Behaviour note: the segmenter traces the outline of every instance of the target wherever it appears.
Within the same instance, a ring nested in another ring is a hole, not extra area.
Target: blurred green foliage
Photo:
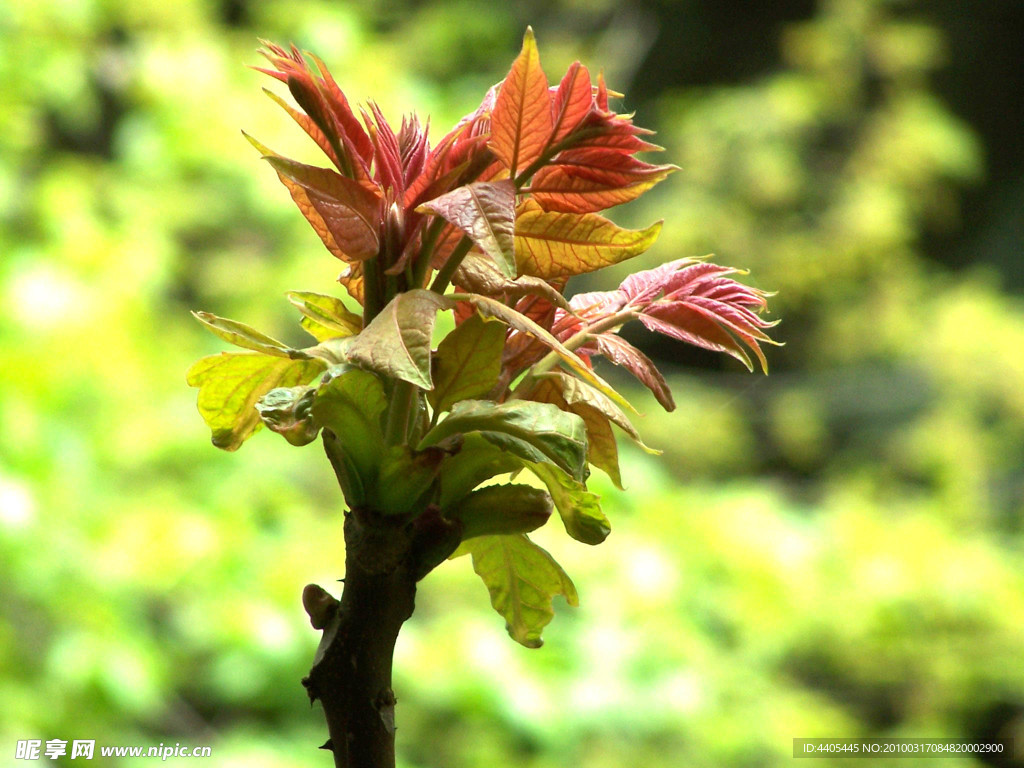
[[[321,721],[298,684],[317,644],[298,602],[302,584],[341,577],[340,495],[325,459],[261,436],[232,456],[213,449],[183,377],[189,362],[220,347],[187,313],[198,308],[245,320],[287,341],[302,338],[284,290],[334,291],[337,268],[238,131],[243,127],[285,154],[313,156],[299,132],[258,89],[256,36],[295,42],[322,55],[354,99],[376,98],[391,117],[413,107],[432,116],[436,132],[476,106],[484,90],[503,75],[527,22],[534,23],[552,73],[579,56],[629,94],[631,75],[644,84],[643,125],[654,124],[679,172],[628,214],[668,220],[650,261],[715,250],[722,262],[751,269],[754,284],[774,291],[783,348],[772,353],[773,376],[759,379],[676,346],[645,347],[675,368],[676,413],[638,424],[664,457],[625,456],[626,494],[595,477],[615,532],[600,549],[541,537],[576,580],[583,606],[561,611],[542,650],[529,652],[507,639],[467,563],[455,560],[426,580],[398,648],[399,746],[402,766],[736,766],[789,764],[794,736],[1024,736],[1024,310],[992,271],[940,267],[926,245],[958,227],[959,195],[999,161],[935,94],[931,77],[949,58],[943,31],[910,2],[831,0],[760,38],[778,57],[766,71],[730,84],[680,87],[637,69],[657,22],[696,4],[617,5],[599,0],[529,4],[266,1],[0,1],[0,751],[25,738],[95,738],[99,744],[213,744],[215,765],[322,766]],[[578,288],[611,287],[621,274],[601,274]]]

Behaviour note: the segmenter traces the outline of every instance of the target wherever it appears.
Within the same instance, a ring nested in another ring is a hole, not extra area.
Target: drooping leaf
[[[364,270],[362,262],[346,264],[344,268],[337,278],[338,282],[343,286],[351,297],[361,305],[364,305]]]
[[[562,395],[570,406],[582,405],[594,410],[619,427],[635,442],[648,453],[658,454],[661,452],[650,448],[644,444],[635,428],[624,411],[613,401],[604,394],[588,384],[576,378],[559,373],[551,374],[558,383]]]
[[[442,509],[446,509],[463,497],[483,482],[495,476],[510,473],[522,468],[522,460],[504,451],[477,433],[464,434],[463,444],[458,452],[445,458],[441,469],[440,478],[441,490],[438,503]]]
[[[658,302],[640,315],[639,319],[648,329],[712,351],[726,353],[740,361],[748,370],[753,371],[753,364],[745,349],[727,329],[728,325],[722,321],[721,315],[712,308],[698,306],[694,301],[682,302]],[[763,369],[767,372],[767,362],[754,335],[734,331],[756,354]],[[768,337],[762,333],[760,341],[767,341]]]
[[[529,395],[529,399],[553,404],[564,410],[576,413],[584,421],[587,437],[587,458],[588,462],[604,471],[618,488],[622,488],[618,459],[617,444],[608,418],[595,409],[583,404],[570,405],[564,397],[559,380],[552,376],[544,378],[537,384]]]
[[[439,412],[449,410],[455,402],[460,400],[483,397],[496,385],[500,372],[502,351],[505,339],[505,325],[497,321],[486,319],[475,313],[464,321],[440,343],[435,355],[433,377],[435,388],[426,395],[432,407]]]
[[[466,301],[472,303],[483,314],[498,318],[517,330],[531,335],[546,345],[562,359],[574,373],[626,408],[632,409],[631,405],[573,352],[569,350],[549,332],[525,315],[494,299],[476,294],[453,294],[449,297],[458,301]]]
[[[541,647],[541,631],[554,618],[553,599],[556,595],[563,595],[570,606],[578,606],[578,594],[569,577],[548,552],[535,544],[523,534],[502,536],[482,536],[468,540],[461,545],[460,550],[471,554],[475,571],[485,583],[490,594],[492,606],[505,619],[508,632],[513,639],[529,648]]]
[[[619,290],[623,293],[630,304],[639,307],[645,306],[660,297],[676,294],[675,298],[682,298],[695,292],[702,293],[706,281],[736,272],[736,270],[692,257],[684,257],[627,276],[619,286]]]
[[[524,275],[512,280],[498,270],[491,260],[478,254],[470,253],[463,260],[454,275],[453,282],[464,290],[489,296],[501,296],[516,298],[530,294],[543,297],[557,306],[570,311],[569,303],[558,289],[545,280],[528,275]]]
[[[348,350],[349,360],[355,364],[383,375],[407,381],[423,389],[432,389],[431,366],[431,338],[437,312],[451,307],[451,302],[445,297],[426,289],[415,289],[395,296],[355,339]]]
[[[427,211],[440,215],[471,238],[475,245],[492,259],[506,277],[513,278],[517,275],[514,248],[515,200],[515,186],[510,179],[497,181],[479,182],[459,187],[420,206],[417,210],[422,212]]]
[[[282,177],[302,187],[311,206],[319,214],[337,245],[346,256],[346,261],[360,261],[377,256],[380,245],[379,238],[380,198],[362,185],[331,170],[307,165],[275,155],[270,155],[265,158]]]
[[[470,493],[445,513],[446,518],[461,522],[463,540],[486,535],[502,535],[528,533],[542,526],[550,517],[553,505],[550,495],[546,492],[528,485],[514,484],[486,486]]]
[[[499,89],[491,116],[491,136],[488,146],[509,170],[512,177],[539,158],[548,144],[552,131],[552,110],[547,78],[541,67],[538,50],[532,29],[527,28],[521,51]]]
[[[630,305],[639,309],[639,319],[650,329],[709,350],[725,352],[738,359],[750,370],[754,367],[743,345],[752,350],[766,373],[768,365],[759,343],[776,344],[763,330],[776,324],[762,319],[758,312],[766,306],[766,294],[726,276],[736,270],[693,259],[681,259],[626,278],[619,289],[629,296]]]
[[[528,395],[529,399],[552,403],[559,408],[579,416],[587,429],[587,461],[605,473],[618,488],[623,488],[623,481],[618,466],[618,448],[609,418],[585,402],[568,402],[562,389],[563,381],[579,382],[568,376],[549,376],[541,380]],[[588,385],[581,383],[583,387]]]
[[[243,323],[200,311],[192,313],[195,318],[216,335],[226,341],[237,346],[255,351],[269,356],[286,358],[307,357],[304,353],[291,348],[283,343],[258,331]]]
[[[538,203],[527,198],[519,207],[515,231],[516,258],[519,272],[547,279],[586,273],[623,261],[643,253],[653,244],[661,230],[662,222],[657,222],[644,230],[630,230],[621,228],[606,218],[593,213],[577,214],[544,211]]]
[[[303,315],[301,322],[302,327],[320,342],[335,338],[352,336],[359,333],[362,327],[361,317],[349,311],[341,300],[335,297],[311,292],[292,291],[286,294],[288,299]]]
[[[586,436],[584,424],[579,417],[546,403],[518,400],[501,403],[484,400],[463,400],[453,405],[450,414],[428,432],[420,442],[419,449],[434,445],[453,435],[477,432],[503,449],[532,462],[551,462],[576,478],[583,479],[586,467]]]
[[[292,359],[269,356],[253,352],[223,352],[199,360],[190,367],[186,379],[189,386],[198,387],[198,409],[211,430],[213,445],[233,452],[262,425],[255,405],[260,397],[276,387],[290,387],[308,383],[328,366],[321,359]]]
[[[665,410],[670,412],[675,409],[674,399],[665,378],[647,356],[620,336],[610,333],[601,333],[594,338],[599,352],[615,364],[626,368],[642,383],[648,387]]]
[[[316,423],[325,430],[325,445],[338,455],[338,461],[331,460],[337,472],[340,463],[348,476],[339,471],[339,479],[350,506],[365,503],[365,492],[375,486],[384,449],[382,418],[387,406],[383,385],[374,374],[354,368],[347,368],[320,387],[312,407],[312,413]]]
[[[528,463],[528,468],[546,485],[556,507],[570,536],[583,543],[594,545],[602,543],[610,532],[610,523],[600,508],[599,497],[586,489],[583,484],[552,464],[542,463]]]

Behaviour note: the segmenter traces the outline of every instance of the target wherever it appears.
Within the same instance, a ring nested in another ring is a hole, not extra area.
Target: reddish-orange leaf
[[[359,262],[348,264],[345,269],[338,277],[338,282],[344,286],[351,297],[357,301],[361,306],[364,302],[364,293],[363,264]]]
[[[278,156],[265,157],[280,175],[303,188],[309,203],[325,224],[346,261],[359,261],[376,256],[379,249],[379,237],[377,223],[380,216],[380,200],[376,195],[358,183],[331,170],[307,165]]]
[[[553,105],[553,130],[551,140],[552,145],[556,144],[577,128],[590,112],[593,105],[593,92],[588,69],[577,61],[572,64],[567,71],[554,95]]]
[[[651,165],[624,153],[604,148],[588,148],[567,151],[560,154],[556,164],[541,169],[533,178],[530,189],[535,199],[547,210],[580,213],[595,212],[635,199],[676,170],[674,165]]]
[[[491,117],[491,138],[488,146],[510,171],[512,176],[538,159],[548,144],[552,131],[552,111],[547,79],[541,67],[537,45],[531,28],[527,28],[521,52],[500,87]]]
[[[293,107],[277,94],[265,88],[264,93],[287,112],[295,121],[317,144],[334,165],[340,169],[339,161],[334,150],[326,136],[309,116]]]

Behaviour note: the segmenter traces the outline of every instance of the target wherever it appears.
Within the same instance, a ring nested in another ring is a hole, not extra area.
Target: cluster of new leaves
[[[423,124],[411,116],[395,132],[374,104],[356,113],[321,61],[269,44],[264,52],[272,67],[260,70],[286,84],[299,109],[270,93],[319,146],[334,168],[313,167],[282,157],[252,139],[330,252],[346,264],[339,280],[363,311],[354,313],[337,297],[297,292],[288,295],[317,344],[297,350],[238,322],[199,312],[197,318],[223,339],[247,350],[204,357],[189,370],[188,383],[199,388],[199,407],[218,447],[234,451],[263,424],[298,446],[321,436],[349,508],[444,532],[417,567],[423,575],[449,555],[469,553],[515,640],[536,647],[557,593],[576,603],[574,586],[559,565],[527,537],[556,510],[569,534],[584,543],[599,544],[609,533],[609,523],[585,483],[592,464],[620,483],[614,424],[643,446],[626,412],[633,410],[593,369],[592,356],[601,355],[632,372],[669,411],[674,407],[666,382],[650,360],[616,333],[625,322],[636,319],[655,332],[735,356],[751,368],[750,349],[764,368],[765,294],[729,278],[735,270],[688,258],[629,276],[616,291],[563,297],[568,278],[628,259],[646,251],[658,236],[660,222],[640,231],[621,228],[598,212],[637,197],[670,174],[674,166],[648,164],[635,155],[658,148],[644,139],[649,133],[609,107],[609,90],[577,62],[551,87],[542,69],[531,30],[506,78],[488,92],[482,104],[432,147]],[[439,311],[454,311],[457,327],[433,349],[432,336]],[[499,481],[526,470],[537,484]]]

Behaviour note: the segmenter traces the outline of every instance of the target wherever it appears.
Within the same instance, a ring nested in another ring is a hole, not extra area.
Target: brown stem
[[[393,768],[395,764],[395,697],[391,687],[393,651],[402,624],[413,612],[417,576],[411,527],[378,515],[358,510],[347,515],[345,523],[346,559],[345,585],[340,603],[324,627],[324,635],[308,678],[303,681],[312,699],[320,699],[324,708],[330,739],[324,747],[332,749],[336,768]]]

